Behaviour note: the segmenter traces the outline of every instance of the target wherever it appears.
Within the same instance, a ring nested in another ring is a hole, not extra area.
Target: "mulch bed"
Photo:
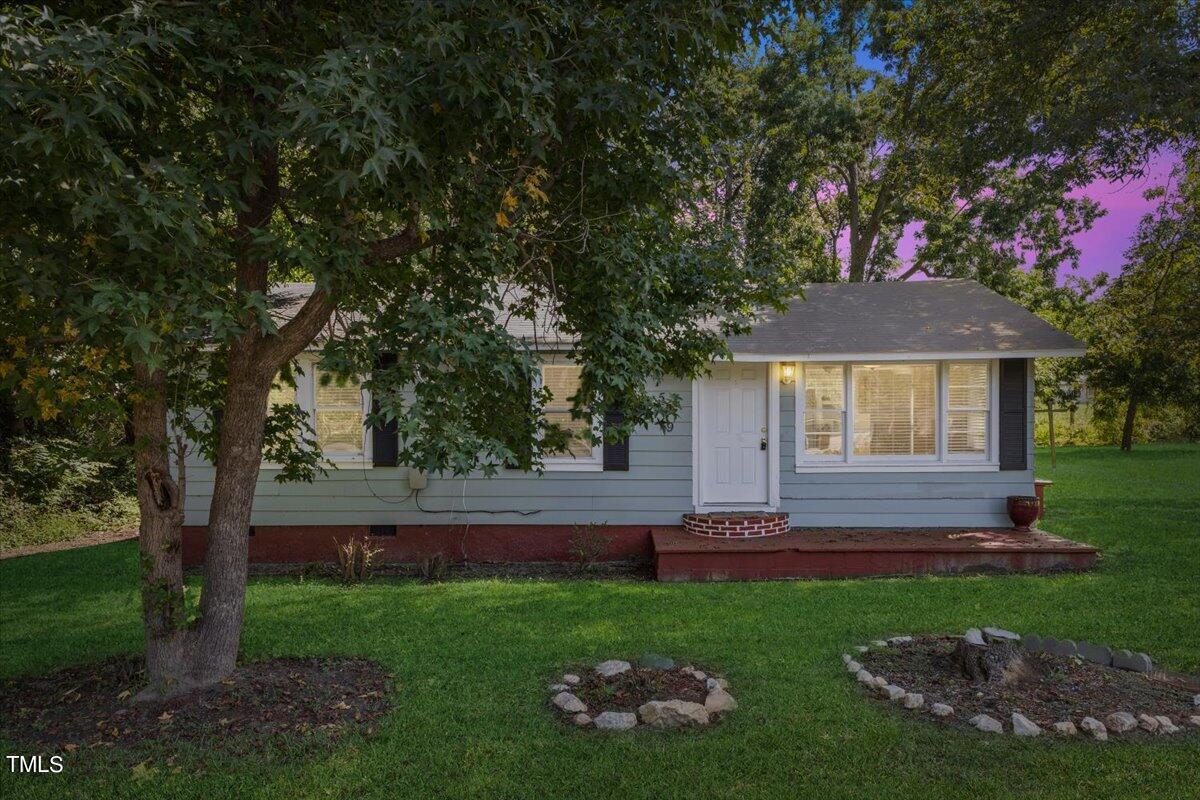
[[[705,682],[675,668],[664,670],[635,666],[628,670],[607,678],[590,669],[580,669],[581,682],[569,689],[587,705],[589,714],[593,716],[607,711],[636,713],[640,706],[652,700],[666,701],[676,699],[694,702],[703,705],[708,693]]]
[[[220,684],[165,701],[134,704],[132,698],[144,683],[141,659],[117,658],[41,676],[10,679],[0,684],[0,732],[18,746],[45,753],[95,750],[121,752],[195,745],[203,750],[237,754],[255,752],[262,747],[337,737],[350,731],[373,732],[374,722],[390,709],[391,679],[378,663],[359,658],[284,658],[248,663]]]
[[[1192,698],[1200,689],[1194,679],[1160,673],[1141,673],[1122,670],[1042,652],[1023,654],[1030,671],[1030,678],[1008,685],[990,682],[970,683],[952,658],[958,637],[921,636],[907,643],[869,651],[855,657],[869,673],[884,676],[891,683],[924,695],[925,708],[936,702],[953,706],[955,715],[938,721],[963,724],[975,714],[986,714],[1007,723],[1014,711],[1022,714],[1046,730],[1057,721],[1070,720],[1077,724],[1087,715],[1102,720],[1109,714],[1120,711],[1168,716],[1188,734],[1197,730],[1186,723],[1190,715],[1197,713]]]

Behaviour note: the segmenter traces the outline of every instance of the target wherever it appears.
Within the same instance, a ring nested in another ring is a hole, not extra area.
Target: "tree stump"
[[[964,640],[959,642],[951,657],[964,676],[974,684],[987,683],[1010,685],[1032,677],[1032,670],[1026,662],[1022,651],[1011,642],[995,642],[985,646],[972,645]]]

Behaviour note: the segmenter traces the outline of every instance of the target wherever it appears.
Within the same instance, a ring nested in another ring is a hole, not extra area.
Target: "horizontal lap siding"
[[[692,418],[690,386],[678,381],[666,390],[678,393],[682,401],[681,416],[670,432],[639,430],[630,439],[630,471],[588,472],[548,472],[541,476],[502,469],[492,478],[474,475],[464,478],[430,476],[428,486],[418,494],[423,513],[408,494],[407,470],[392,468],[334,470],[310,484],[273,482],[273,472],[265,469],[257,487],[253,523],[258,525],[455,524],[517,524],[544,525],[585,523],[678,525],[682,514],[692,511]],[[795,385],[782,385],[780,401],[780,510],[788,512],[793,527],[963,527],[1009,525],[1004,500],[1010,494],[1032,494],[1033,471],[903,473],[884,470],[866,473],[795,473]],[[193,464],[188,471],[187,525],[205,525],[212,488],[213,469],[205,464]],[[1029,401],[1028,464],[1033,465],[1032,396]]]
[[[781,386],[780,409],[780,509],[789,513],[791,524],[796,527],[962,527],[1009,526],[1005,498],[1013,494],[1032,493],[1033,471],[947,472],[899,472],[883,469],[872,472],[795,472],[796,435],[795,388],[793,384]],[[1032,422],[1029,418],[1029,463],[1032,467]]]
[[[343,525],[366,524],[430,525],[445,524],[519,524],[540,525],[588,523],[666,525],[679,525],[682,514],[692,510],[690,386],[684,382],[675,382],[661,390],[677,393],[682,401],[681,415],[671,431],[664,434],[657,429],[636,431],[630,440],[630,467],[628,471],[550,472],[541,475],[501,469],[491,478],[475,473],[465,478],[429,476],[428,485],[414,498],[408,496],[407,469],[383,467],[335,469],[311,483],[279,484],[273,480],[274,470],[264,470],[257,486],[252,523],[258,525]],[[206,525],[214,470],[204,463],[189,466],[186,509],[187,525]]]

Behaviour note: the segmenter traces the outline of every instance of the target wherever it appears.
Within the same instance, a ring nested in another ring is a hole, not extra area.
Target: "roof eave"
[[[824,353],[748,353],[733,351],[731,360],[746,362],[806,361],[816,362],[867,361],[913,361],[958,360],[1013,358],[1079,357],[1085,354],[1084,348],[1043,348],[1023,350],[920,352],[913,351],[881,353],[859,352]]]

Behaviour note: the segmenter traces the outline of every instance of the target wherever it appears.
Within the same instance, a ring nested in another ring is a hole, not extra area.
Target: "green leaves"
[[[456,1],[400,7],[289,3],[264,11],[209,4],[150,4],[108,16],[81,6],[76,19],[20,8],[0,22],[6,45],[0,77],[0,121],[6,141],[5,250],[0,256],[5,300],[28,299],[30,318],[5,321],[3,332],[33,336],[43,322],[56,331],[69,319],[92,344],[167,375],[165,393],[177,418],[199,414],[188,430],[211,453],[214,415],[232,370],[266,370],[230,356],[240,347],[283,353],[284,324],[302,305],[278,298],[280,283],[313,281],[336,300],[332,324],[312,346],[343,374],[369,374],[381,351],[401,355],[400,365],[377,378],[381,414],[397,419],[410,463],[458,472],[524,458],[534,440],[556,435],[538,416],[538,394],[528,391],[535,356],[502,326],[508,314],[553,315],[565,337],[559,346],[588,365],[575,413],[586,418],[621,403],[627,426],[671,423],[679,401],[646,392],[646,380],[693,374],[722,349],[720,329],[700,325],[703,318],[731,321],[783,291],[766,258],[741,267],[721,221],[695,211],[712,167],[709,122],[694,90],[698,81],[765,11],[759,3],[524,4]],[[284,477],[311,478],[300,419],[282,409],[268,418],[265,446],[272,461],[287,464],[289,446],[299,459]]]

